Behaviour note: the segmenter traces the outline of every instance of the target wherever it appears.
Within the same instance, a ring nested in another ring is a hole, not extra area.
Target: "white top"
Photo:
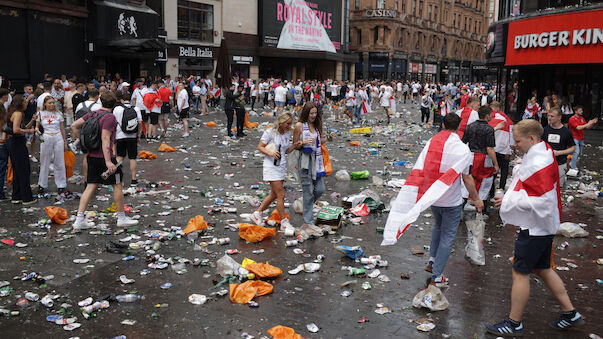
[[[188,92],[184,89],[182,89],[178,94],[177,99],[178,109],[181,110],[189,107],[189,99]]]
[[[287,89],[281,85],[274,90],[274,100],[277,101],[281,102],[285,102],[286,100]]]
[[[331,95],[333,96],[337,96],[338,94],[338,86],[334,84],[330,86]]]
[[[146,108],[144,105],[143,98],[145,89],[144,87],[142,88],[138,87],[133,91],[132,95],[131,100],[135,101],[135,106],[141,110],[145,110],[146,112]]]
[[[64,80],[66,81],[60,81],[61,85],[62,85],[63,89],[69,88],[69,84],[68,80]]]
[[[194,87],[193,85],[192,91],[194,96],[200,96],[201,90],[200,86],[196,85]]]
[[[37,98],[37,105],[38,111],[41,111],[43,108],[44,99],[48,96],[50,96],[50,93],[44,92]]]
[[[346,106],[356,106],[356,99],[354,91],[350,89],[346,94],[346,99],[350,98],[352,99],[346,100]]]
[[[77,112],[81,110],[84,106],[84,105],[89,106],[91,103],[92,105],[90,108],[90,112],[93,112],[98,110],[102,108],[102,105],[96,101],[87,100],[84,102],[77,105],[75,112],[77,116]]]
[[[276,150],[279,151],[279,147],[280,145],[281,160],[279,166],[274,166],[274,158],[266,155],[264,155],[263,169],[264,181],[270,181],[283,180],[285,179],[287,167],[286,162],[286,151],[290,146],[290,132],[280,133],[272,128],[265,130],[260,140],[267,145],[272,143],[276,146]]]
[[[412,85],[412,92],[414,93],[418,93],[419,88],[421,88],[421,85],[417,83],[416,83]]]
[[[357,96],[356,101],[359,107],[360,106],[361,106],[363,102],[364,101],[368,101],[368,95],[366,91],[362,89],[359,89],[357,93]]]
[[[389,97],[386,92],[380,92],[379,97],[380,98],[380,102],[381,106],[385,107],[389,107],[390,106]]]
[[[113,114],[117,122],[116,133],[115,139],[137,138],[137,133],[124,133],[121,127],[124,109],[122,106],[116,106],[113,110]],[[142,117],[140,109],[136,106],[134,109],[137,115],[137,119],[140,123],[142,121]],[[124,103],[123,105],[127,107],[131,107],[131,103]]]
[[[39,112],[38,119],[37,121],[41,124],[44,130],[44,134],[48,133],[53,134],[59,133],[61,132],[60,128],[60,124],[64,121],[63,115],[61,112],[57,111],[52,112],[43,110]]]
[[[251,96],[257,96],[258,92],[257,86],[254,84],[252,84],[251,87]]]
[[[397,90],[398,92],[402,91],[402,83],[400,82],[398,83],[397,84]]]

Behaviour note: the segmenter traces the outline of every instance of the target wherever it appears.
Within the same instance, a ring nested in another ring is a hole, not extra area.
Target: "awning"
[[[107,43],[107,47],[108,46],[119,48],[126,48],[138,50],[153,50],[164,49],[168,47],[165,41],[157,39],[123,39],[121,40],[112,40]]]
[[[270,47],[259,47],[258,50],[258,55],[268,57],[283,57],[287,58],[308,59],[315,59],[336,61],[340,61],[345,62],[354,63],[358,62],[359,58],[357,54],[352,54],[334,53],[319,51],[310,51],[298,50],[282,49]]]

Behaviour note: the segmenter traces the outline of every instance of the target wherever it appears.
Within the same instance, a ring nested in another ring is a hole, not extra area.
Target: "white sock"
[[[74,222],[79,223],[84,221],[85,216],[84,212],[78,212],[76,217],[76,221]]]
[[[124,220],[126,218],[125,213],[126,212],[117,212],[117,216],[118,220]]]

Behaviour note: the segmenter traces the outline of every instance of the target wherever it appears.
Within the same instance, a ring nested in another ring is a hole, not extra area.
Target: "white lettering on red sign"
[[[539,34],[532,34],[516,35],[514,39],[514,49],[542,48],[549,47],[566,46],[570,45],[570,34],[571,36],[571,45],[595,45],[603,42],[603,30],[599,28],[590,28],[586,29],[579,29],[571,31],[559,31],[543,32]]]

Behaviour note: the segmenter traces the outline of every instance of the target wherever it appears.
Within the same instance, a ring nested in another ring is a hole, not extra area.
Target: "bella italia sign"
[[[179,48],[179,57],[187,57],[208,58],[213,58],[213,52],[212,50],[208,48],[195,47],[187,46],[189,47],[181,46]]]
[[[389,17],[393,18],[397,15],[395,10],[381,9],[369,9],[365,12],[367,17]]]

